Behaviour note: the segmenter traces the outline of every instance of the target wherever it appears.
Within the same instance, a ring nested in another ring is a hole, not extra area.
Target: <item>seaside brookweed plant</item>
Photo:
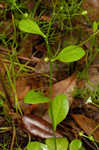
[[[52,101],[50,98],[46,97],[40,92],[39,91],[37,92],[33,90],[30,90],[26,95],[24,99],[24,102],[30,104],[35,104],[49,102],[50,104],[49,111],[49,115],[52,121],[52,122],[54,133],[56,132],[56,128],[59,123],[64,120],[68,113],[69,109],[69,102],[66,96],[67,95],[62,94],[58,95]],[[27,146],[27,150],[63,150],[67,150],[68,146],[68,140],[65,138],[56,138],[54,135],[54,138],[46,140],[46,145],[38,142],[29,142],[29,144]],[[61,61],[62,62],[73,62],[78,60],[82,58],[85,54],[84,50],[80,47],[76,45],[70,45],[62,50],[58,55],[52,58],[49,58],[50,62],[51,63],[52,63],[57,60]],[[48,52],[49,50],[48,36],[43,33],[40,29],[36,22],[28,18],[25,19],[21,19],[23,20],[19,21],[19,29],[24,32],[35,34],[37,34],[43,37],[45,41],[47,48]],[[78,144],[79,146],[79,142],[80,144],[80,148],[78,145],[78,147],[79,149],[72,148],[72,146],[70,146],[70,150],[81,150],[81,143],[79,141]],[[57,145],[54,147],[55,143]],[[51,88],[50,90],[52,90]],[[73,145],[72,143],[71,145]],[[52,146],[49,146],[50,145]]]

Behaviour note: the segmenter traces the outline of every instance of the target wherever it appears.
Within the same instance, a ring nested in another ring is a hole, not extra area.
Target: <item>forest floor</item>
[[[52,124],[48,114],[49,103],[42,103],[28,104],[23,101],[29,91],[33,90],[42,92],[45,97],[49,97],[50,86],[52,93],[52,99],[54,99],[58,94],[65,94],[69,102],[69,111],[67,116],[57,125],[56,136],[67,138],[69,142],[75,139],[80,139],[82,142],[86,150],[99,150],[99,52],[99,1],[83,0],[36,0],[24,0],[20,1],[10,0],[1,0],[0,3],[0,150],[25,150],[29,141],[36,141],[44,143],[46,138],[53,137]],[[48,40],[50,48],[50,53],[53,58],[58,55],[65,47],[77,45],[85,51],[85,56],[77,61],[65,62],[61,62],[58,60],[52,63],[52,70],[49,61],[47,61],[49,55],[47,46],[43,37],[39,34],[26,33],[20,30],[19,26],[20,20],[24,19],[25,17],[35,21],[46,36],[48,35]],[[80,149],[72,149],[75,150],[82,150]],[[35,150],[34,148],[29,150]]]

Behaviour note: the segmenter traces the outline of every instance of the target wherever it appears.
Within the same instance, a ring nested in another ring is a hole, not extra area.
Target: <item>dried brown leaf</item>
[[[53,85],[53,91],[52,95],[53,93],[53,98],[59,94],[65,94],[67,97],[70,103],[70,105],[71,105],[73,101],[73,97],[71,95],[72,91],[73,93],[74,88],[76,85],[77,78],[75,74],[73,74],[73,75],[69,77],[64,80],[60,81]]]
[[[33,116],[35,115],[31,116],[33,117],[23,116],[22,121],[23,126],[32,136],[39,137],[45,139],[45,138],[49,138],[53,137],[53,134],[52,125],[45,120],[37,116]],[[62,133],[58,130],[56,132],[56,136],[58,137],[62,137]]]
[[[73,118],[80,127],[82,130],[83,128],[83,132],[84,130],[86,134],[89,135],[91,134],[91,133],[99,123],[83,115],[77,114],[78,115],[74,114],[72,116]],[[93,135],[95,139],[95,140],[99,142],[99,128],[95,130],[92,134]]]

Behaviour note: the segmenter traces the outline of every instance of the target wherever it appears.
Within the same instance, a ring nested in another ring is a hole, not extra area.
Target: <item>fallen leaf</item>
[[[45,120],[35,115],[33,115],[31,116],[33,117],[23,116],[22,121],[22,126],[32,135],[36,137],[39,137],[45,139],[45,138],[49,138],[53,137],[53,134],[52,125]],[[62,134],[60,130],[57,130],[56,133],[56,137],[62,137]]]
[[[21,52],[20,56],[24,57],[31,58],[32,54],[32,45],[33,47],[32,40],[32,36],[30,35],[26,37],[25,37],[20,44],[20,48]]]
[[[72,104],[73,100],[73,98],[71,94],[73,92],[74,88],[76,85],[77,78],[75,74],[73,74],[73,75],[69,77],[64,80],[60,81],[53,85],[52,90],[53,93],[52,94],[53,98],[60,94],[65,94],[66,95],[68,100],[69,100],[70,106]]]
[[[73,114],[72,116],[75,121],[80,127],[80,128],[84,130],[87,135],[91,135],[91,133],[99,123],[83,115],[77,114]],[[94,136],[95,140],[99,142],[99,128],[95,130],[92,134]]]

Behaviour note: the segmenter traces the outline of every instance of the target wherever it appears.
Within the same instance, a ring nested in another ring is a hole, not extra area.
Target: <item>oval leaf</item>
[[[80,150],[82,148],[82,144],[81,140],[77,139],[73,140],[72,141],[69,146],[70,146],[70,150]]]
[[[56,140],[57,150],[67,150],[68,148],[68,142],[67,138],[56,138]],[[48,139],[47,138],[46,143],[48,150],[55,150],[55,144],[54,140],[55,142],[54,138],[49,138],[51,139]]]
[[[42,31],[40,29],[36,22],[32,20],[28,19],[22,19],[19,23],[19,28],[20,30],[28,33],[37,34],[43,36],[45,38],[46,37]]]
[[[31,104],[36,104],[48,102],[51,100],[49,98],[44,96],[43,93],[42,93],[39,91],[35,92],[37,91],[31,90],[28,92],[27,92],[26,96],[24,98],[24,103]]]
[[[56,130],[56,126],[62,121],[63,121],[68,113],[69,109],[69,103],[65,95],[63,94],[59,94],[61,95],[56,96],[52,102],[52,107],[53,119],[52,119],[51,112],[51,108],[49,108],[49,114],[50,116],[53,121],[53,125],[55,132]]]
[[[76,45],[72,45],[70,46],[69,46],[63,49],[58,55],[57,57],[56,55],[56,57],[52,59],[52,62],[56,60],[58,60],[62,62],[73,62],[78,60],[82,58],[85,54],[84,50],[80,47]]]
[[[29,144],[27,146],[27,150],[47,150],[47,146],[46,145],[39,142],[29,142]]]

